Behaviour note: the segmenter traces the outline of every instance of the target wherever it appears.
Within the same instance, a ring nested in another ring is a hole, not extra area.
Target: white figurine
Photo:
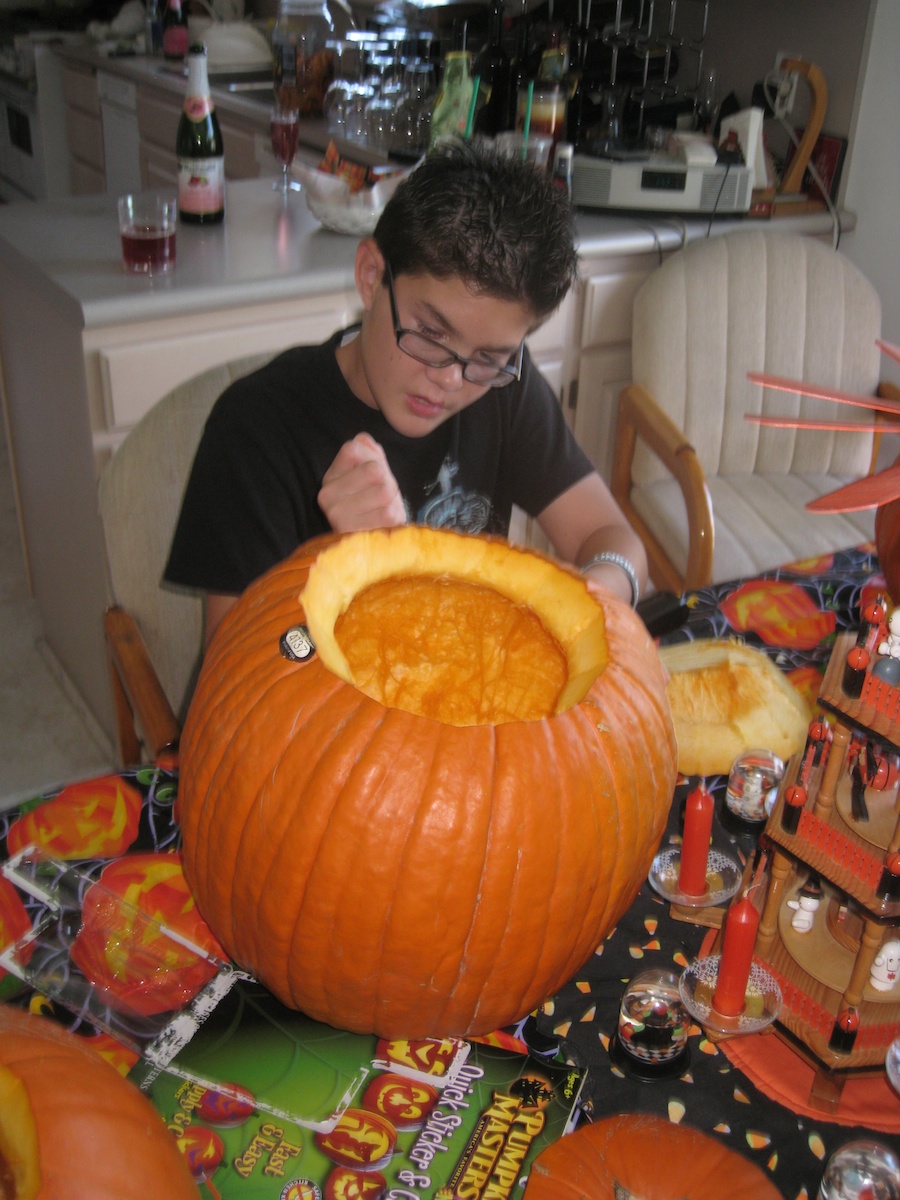
[[[888,623],[888,637],[878,645],[878,655],[887,655],[893,658],[900,658],[900,604],[892,610]]]
[[[798,892],[796,899],[787,900],[788,907],[795,910],[791,920],[792,928],[799,933],[808,933],[813,927],[815,913],[821,903],[822,889],[818,879],[814,876],[810,876]]]
[[[869,982],[870,986],[879,991],[891,991],[897,980],[900,969],[900,940],[892,939],[882,944],[874,960],[871,970]]]

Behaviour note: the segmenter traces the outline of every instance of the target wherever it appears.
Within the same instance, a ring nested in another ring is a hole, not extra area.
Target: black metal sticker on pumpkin
[[[297,625],[286,631],[280,639],[280,650],[282,655],[290,661],[299,662],[307,661],[313,657],[316,651],[308,630],[305,626]]]

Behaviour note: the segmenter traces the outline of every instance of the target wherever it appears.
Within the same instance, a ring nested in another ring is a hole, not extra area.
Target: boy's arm
[[[346,532],[406,524],[407,516],[405,506],[396,481],[389,467],[382,447],[368,434],[361,433],[342,446],[323,478],[323,484],[318,496],[318,503],[334,532]],[[211,592],[206,595],[204,647],[208,647],[213,635],[226,614],[236,601],[238,596]]]
[[[609,552],[620,555],[633,566],[641,593],[646,588],[648,574],[646,554],[641,540],[628,523],[604,482],[596,472],[592,472],[565,491],[547,506],[537,517],[538,523],[561,558],[579,567],[600,553]],[[628,603],[634,602],[633,586],[627,571],[613,562],[594,564],[586,574],[586,578],[603,586]]]

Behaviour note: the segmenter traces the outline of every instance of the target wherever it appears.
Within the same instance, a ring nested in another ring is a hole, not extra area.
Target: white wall
[[[857,215],[857,230],[843,237],[840,249],[867,275],[880,293],[883,309],[883,333],[886,340],[900,345],[900,65],[900,3],[896,0],[876,0],[851,138],[851,146],[843,180],[843,204]],[[883,376],[900,384],[900,366],[884,358]],[[884,439],[895,456],[900,453],[900,435]]]

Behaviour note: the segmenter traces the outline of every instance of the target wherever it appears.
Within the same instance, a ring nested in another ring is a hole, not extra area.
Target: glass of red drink
[[[299,114],[297,110],[287,106],[278,105],[271,111],[271,140],[273,152],[282,169],[282,179],[272,186],[286,194],[291,190],[300,190],[300,183],[289,179],[289,171],[297,150],[299,134]]]
[[[176,255],[177,198],[174,192],[159,191],[124,195],[118,199],[118,216],[124,269],[129,273],[154,275],[167,273],[175,267]]]

